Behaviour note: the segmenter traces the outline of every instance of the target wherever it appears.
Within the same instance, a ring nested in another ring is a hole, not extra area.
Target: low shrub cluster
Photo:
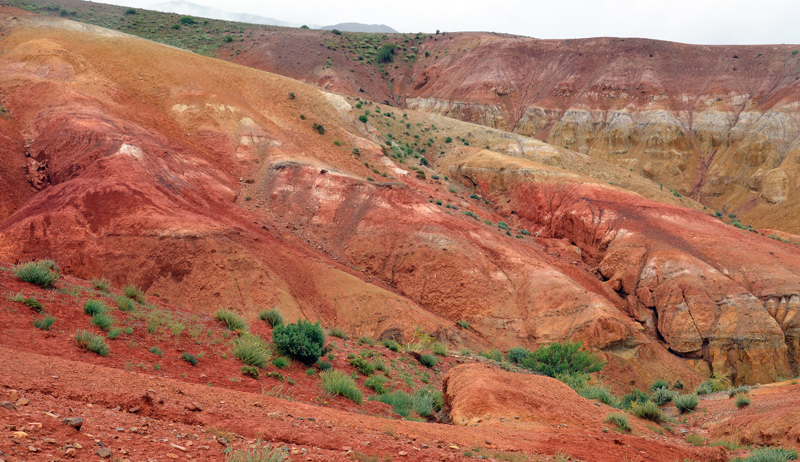
[[[224,309],[219,309],[214,314],[214,319],[220,321],[227,326],[230,330],[234,331],[238,331],[242,332],[247,331],[247,324],[245,320],[232,310]]]
[[[23,281],[35,284],[43,288],[51,288],[60,275],[60,269],[56,263],[52,260],[39,260],[37,261],[30,261],[21,263],[12,268],[16,277]]]
[[[364,394],[360,391],[351,377],[338,371],[332,370],[321,372],[322,385],[324,390],[333,395],[340,395],[357,403],[361,404]]]
[[[325,338],[325,333],[318,323],[312,323],[306,320],[300,319],[294,324],[285,324],[277,326],[273,331],[273,342],[283,353],[292,358],[302,362],[307,365],[314,364],[324,352]]]
[[[107,356],[110,351],[109,347],[103,338],[91,332],[84,330],[76,331],[73,338],[78,346],[101,356]]]

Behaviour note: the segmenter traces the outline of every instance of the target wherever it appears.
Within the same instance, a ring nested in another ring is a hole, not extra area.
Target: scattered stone
[[[115,430],[119,432],[124,432],[125,430],[124,428],[120,427],[116,427]]]
[[[2,401],[4,402],[0,402],[0,406],[9,410],[17,410],[17,408],[15,404],[11,402],[7,401]]]
[[[36,422],[32,422],[27,424],[27,426],[31,429],[41,429],[42,427],[42,423]]]
[[[178,459],[179,457],[179,456],[173,453],[167,453],[166,456],[167,458],[172,459]]]
[[[61,417],[57,414],[48,412],[44,412],[45,415],[52,418],[57,419],[58,419]]]
[[[63,425],[64,424],[72,427],[79,431],[80,431],[81,428],[83,424],[83,419],[80,417],[73,417],[69,418],[66,418],[62,420]]]
[[[186,448],[173,443],[170,443],[170,445],[171,447],[179,450],[183,452],[186,452],[187,450]]]
[[[426,443],[422,443],[421,442],[420,447],[424,449],[429,447]]]
[[[17,400],[16,404],[19,406],[24,406],[28,405],[30,401],[26,398],[23,397],[18,400]]]
[[[127,411],[130,413],[137,413],[140,409],[140,407],[138,406],[134,406]]]
[[[126,455],[130,452],[129,451],[123,448],[120,451],[121,454]]]
[[[66,448],[65,455],[68,457],[75,457],[76,451],[76,449],[74,448],[68,448],[67,450]]]
[[[93,409],[93,404],[91,403],[87,403],[86,407],[91,409],[92,407]]]
[[[49,438],[44,438],[43,441],[44,443],[49,444],[57,444],[57,442],[55,439]]]
[[[113,451],[109,448],[105,447],[102,447],[97,450],[96,454],[100,457],[104,459],[111,457],[113,455]]]
[[[398,454],[400,456],[406,456],[409,454],[405,451],[399,451]]]
[[[17,391],[18,390],[10,390],[10,394],[9,397],[10,401],[17,401],[19,398],[20,397]]]
[[[73,447],[76,449],[82,449],[82,445],[81,444],[76,442],[77,443],[73,443]]]
[[[456,445],[450,445],[449,448],[452,449],[457,450],[460,448]]]
[[[12,437],[15,439],[20,440],[27,438],[28,434],[22,431],[16,431],[12,433]]]
[[[229,443],[227,439],[222,437],[217,437],[216,440],[219,444],[227,447]]]
[[[28,446],[28,451],[34,453],[39,452],[39,449],[33,446]]]
[[[197,403],[195,402],[191,402],[185,406],[186,409],[192,412],[198,412],[202,411],[202,407]]]

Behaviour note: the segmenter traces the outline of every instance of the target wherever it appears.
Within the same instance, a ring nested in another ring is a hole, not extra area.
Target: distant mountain
[[[215,19],[240,22],[256,24],[271,25],[286,27],[299,27],[301,24],[292,23],[258,15],[232,12],[212,7],[208,7],[183,0],[174,0],[150,5],[150,9],[158,11],[196,16]]]
[[[343,23],[321,27],[322,30],[331,30],[336,29],[341,31],[352,32],[386,33],[397,33],[399,32],[390,27],[382,24],[366,24],[352,22],[348,23]]]

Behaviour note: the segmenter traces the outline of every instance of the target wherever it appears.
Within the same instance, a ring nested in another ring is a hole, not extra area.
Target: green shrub
[[[87,300],[84,304],[84,308],[83,309],[84,313],[93,316],[97,314],[109,312],[108,306],[100,300],[91,300]]]
[[[132,334],[133,332],[133,328],[131,327],[125,327],[124,329],[123,327],[123,332],[128,335]]]
[[[502,353],[497,349],[492,349],[492,350],[480,352],[479,355],[496,362],[502,362]]]
[[[524,360],[532,355],[532,354],[528,349],[520,347],[516,347],[510,349],[506,355],[506,359],[510,362],[516,364],[520,364]]]
[[[578,391],[586,388],[588,380],[590,378],[588,374],[580,373],[572,373],[568,374],[560,374],[555,377],[558,380],[564,383],[574,390]]]
[[[75,331],[74,340],[78,346],[101,356],[108,356],[110,349],[103,338],[91,332],[85,330]]]
[[[585,387],[578,392],[580,396],[592,400],[598,401],[613,407],[617,407],[619,404],[615,396],[610,391],[608,388],[597,386],[588,386],[590,387]]]
[[[109,281],[104,278],[96,278],[92,279],[92,284],[94,288],[101,291],[106,292],[110,289],[111,285]]]
[[[23,300],[22,298],[22,303],[33,309],[37,312],[42,312],[43,308],[43,305],[37,299],[33,298],[24,298]]]
[[[189,363],[193,366],[196,366],[198,363],[198,359],[196,356],[186,352],[185,352],[181,354],[181,359]]]
[[[441,405],[437,401],[437,395],[427,390],[422,389],[417,391],[413,398],[412,409],[423,417],[429,417],[439,410],[441,410]],[[438,396],[438,401],[441,402],[441,396]]]
[[[747,385],[743,385],[731,389],[730,391],[729,389],[729,398],[733,398],[735,395],[740,394],[747,394],[751,391],[752,387]]]
[[[44,317],[35,319],[33,322],[34,326],[39,329],[49,331],[53,323],[55,322],[56,318],[50,315],[45,315]]]
[[[358,344],[361,345],[366,344],[370,346],[374,346],[375,345],[375,341],[371,338],[367,336],[363,336],[358,339]]]
[[[702,383],[695,389],[695,393],[699,395],[703,395],[710,394],[714,392],[713,386],[714,385],[707,381]]]
[[[704,446],[707,442],[704,438],[699,435],[695,434],[689,434],[685,436],[685,441],[690,444],[694,446]]]
[[[145,295],[141,288],[135,285],[126,285],[123,289],[123,294],[127,297],[139,303],[143,304],[146,300]]]
[[[628,419],[625,415],[617,413],[613,413],[608,415],[604,421],[605,422],[614,424],[620,432],[627,433],[631,431],[632,429],[628,421]]]
[[[382,394],[372,398],[378,401],[382,402],[391,406],[393,410],[393,412],[403,417],[408,417],[414,401],[412,396],[405,392],[400,390]]]
[[[114,319],[111,315],[106,312],[100,312],[92,315],[92,324],[100,328],[106,332],[110,326],[114,323]]]
[[[264,448],[258,449],[244,449],[232,451],[225,456],[225,462],[283,462],[287,460],[287,455],[285,451],[279,448],[272,449],[269,445]]]
[[[539,348],[533,352],[531,356],[522,361],[522,366],[538,371],[551,377],[576,373],[586,374],[601,371],[605,365],[596,354],[580,350],[581,342],[556,342]]]
[[[278,309],[272,308],[272,309],[260,312],[258,316],[260,320],[266,321],[273,327],[283,324],[284,320],[282,315]]]
[[[426,354],[422,354],[419,359],[420,363],[429,368],[433,367],[437,364],[439,360],[435,356]]]
[[[431,351],[435,354],[441,356],[447,356],[447,346],[444,344],[440,342],[434,342],[431,346]]]
[[[359,121],[363,123],[367,123],[368,119],[369,118],[365,115],[360,115],[358,119]]]
[[[667,388],[656,388],[654,392],[650,395],[650,400],[657,404],[659,406],[671,401],[676,394],[677,393]]]
[[[740,408],[747,406],[751,403],[751,401],[749,397],[745,394],[738,394],[740,395],[736,395],[735,401],[735,405]]]
[[[341,329],[337,327],[333,327],[335,328],[330,329],[328,335],[346,340],[349,339],[349,338],[345,332]]]
[[[371,389],[377,393],[380,394],[386,393],[387,389],[383,386],[387,380],[386,376],[378,375],[374,375],[366,379],[365,384],[366,387]]]
[[[280,369],[284,369],[289,367],[291,363],[289,359],[285,357],[277,357],[273,359],[272,364],[276,367]]]
[[[663,380],[656,380],[649,388],[652,393],[658,389],[669,389],[669,384],[667,381]]]
[[[214,319],[220,321],[227,326],[229,330],[234,331],[247,331],[247,324],[242,317],[241,317],[236,313],[230,310],[224,309],[219,309],[214,314]]]
[[[682,395],[678,395],[673,397],[672,402],[679,410],[682,413],[694,410],[699,403],[698,395],[694,394],[686,394]]]
[[[117,338],[123,332],[121,328],[114,328],[109,331],[107,335],[107,338],[113,340]]]
[[[460,320],[455,323],[458,325],[458,326],[466,330],[469,330],[470,326],[468,322],[463,320]]]
[[[503,221],[499,221],[496,226],[500,229],[508,231],[510,229],[507,223]]]
[[[740,460],[740,462],[786,462],[794,460],[797,460],[798,455],[796,451],[791,449],[777,448],[766,448],[752,449],[749,457]]]
[[[340,395],[353,401],[360,405],[363,399],[363,395],[356,385],[352,378],[338,371],[330,370],[321,373],[320,376],[322,380],[322,386],[324,390],[333,395]]]
[[[241,360],[244,364],[261,368],[265,367],[271,356],[269,350],[260,338],[251,334],[245,334],[233,341],[233,347],[232,354],[237,358]]]
[[[192,25],[196,24],[196,20],[191,16],[183,16],[180,18],[180,22],[185,25]]]
[[[728,389],[731,385],[730,379],[724,376],[716,374],[713,374],[711,378],[702,383],[696,390],[696,394],[708,394]]]
[[[241,371],[243,375],[248,375],[256,379],[260,378],[260,371],[258,367],[252,366],[242,366]]]
[[[661,410],[657,404],[651,401],[647,401],[643,402],[634,402],[631,406],[631,412],[636,416],[656,422],[661,422],[663,419],[663,415]]]
[[[323,371],[324,371],[332,369],[333,365],[329,362],[323,361],[318,361],[317,364],[322,372]]]
[[[362,358],[354,355],[352,355],[348,361],[357,371],[366,376],[370,376],[374,373],[375,369],[373,365]]]
[[[390,405],[395,413],[403,417],[409,417],[410,411],[413,410],[423,417],[427,417],[442,409],[442,401],[440,393],[435,393],[424,389],[420,389],[413,395],[399,390],[382,394],[372,398],[376,400]]]
[[[325,335],[323,329],[320,327],[319,322],[313,324],[309,321],[301,319],[294,324],[286,324],[278,326],[273,330],[273,341],[278,348],[285,354],[308,365],[313,364],[324,353]]]
[[[391,339],[383,339],[382,342],[383,346],[390,350],[395,352],[399,351],[400,346],[399,343]]]
[[[24,262],[16,265],[13,270],[16,277],[23,281],[35,284],[43,288],[48,288],[53,286],[55,281],[60,277],[60,269],[56,263],[52,260],[39,260]]]
[[[649,395],[642,391],[638,389],[633,389],[630,393],[623,395],[620,401],[620,407],[629,410],[634,403],[641,402],[639,403],[645,402],[649,399]]]
[[[162,350],[158,347],[154,346],[149,349],[149,352],[158,356],[162,356]]]
[[[396,49],[396,44],[392,43],[386,43],[381,45],[381,46],[377,51],[375,58],[378,63],[388,63],[393,61],[394,53],[395,47]]]
[[[124,296],[120,296],[115,298],[117,306],[120,311],[127,312],[134,311],[136,307],[134,301]]]

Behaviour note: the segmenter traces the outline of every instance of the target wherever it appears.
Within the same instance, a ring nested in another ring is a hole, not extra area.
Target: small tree
[[[196,23],[195,19],[191,16],[183,16],[180,18],[180,22],[185,25],[191,25],[196,24]]]
[[[273,341],[278,348],[285,354],[305,364],[313,364],[324,352],[325,334],[318,322],[313,324],[309,321],[301,319],[295,324],[287,324],[276,326],[273,331]]]

